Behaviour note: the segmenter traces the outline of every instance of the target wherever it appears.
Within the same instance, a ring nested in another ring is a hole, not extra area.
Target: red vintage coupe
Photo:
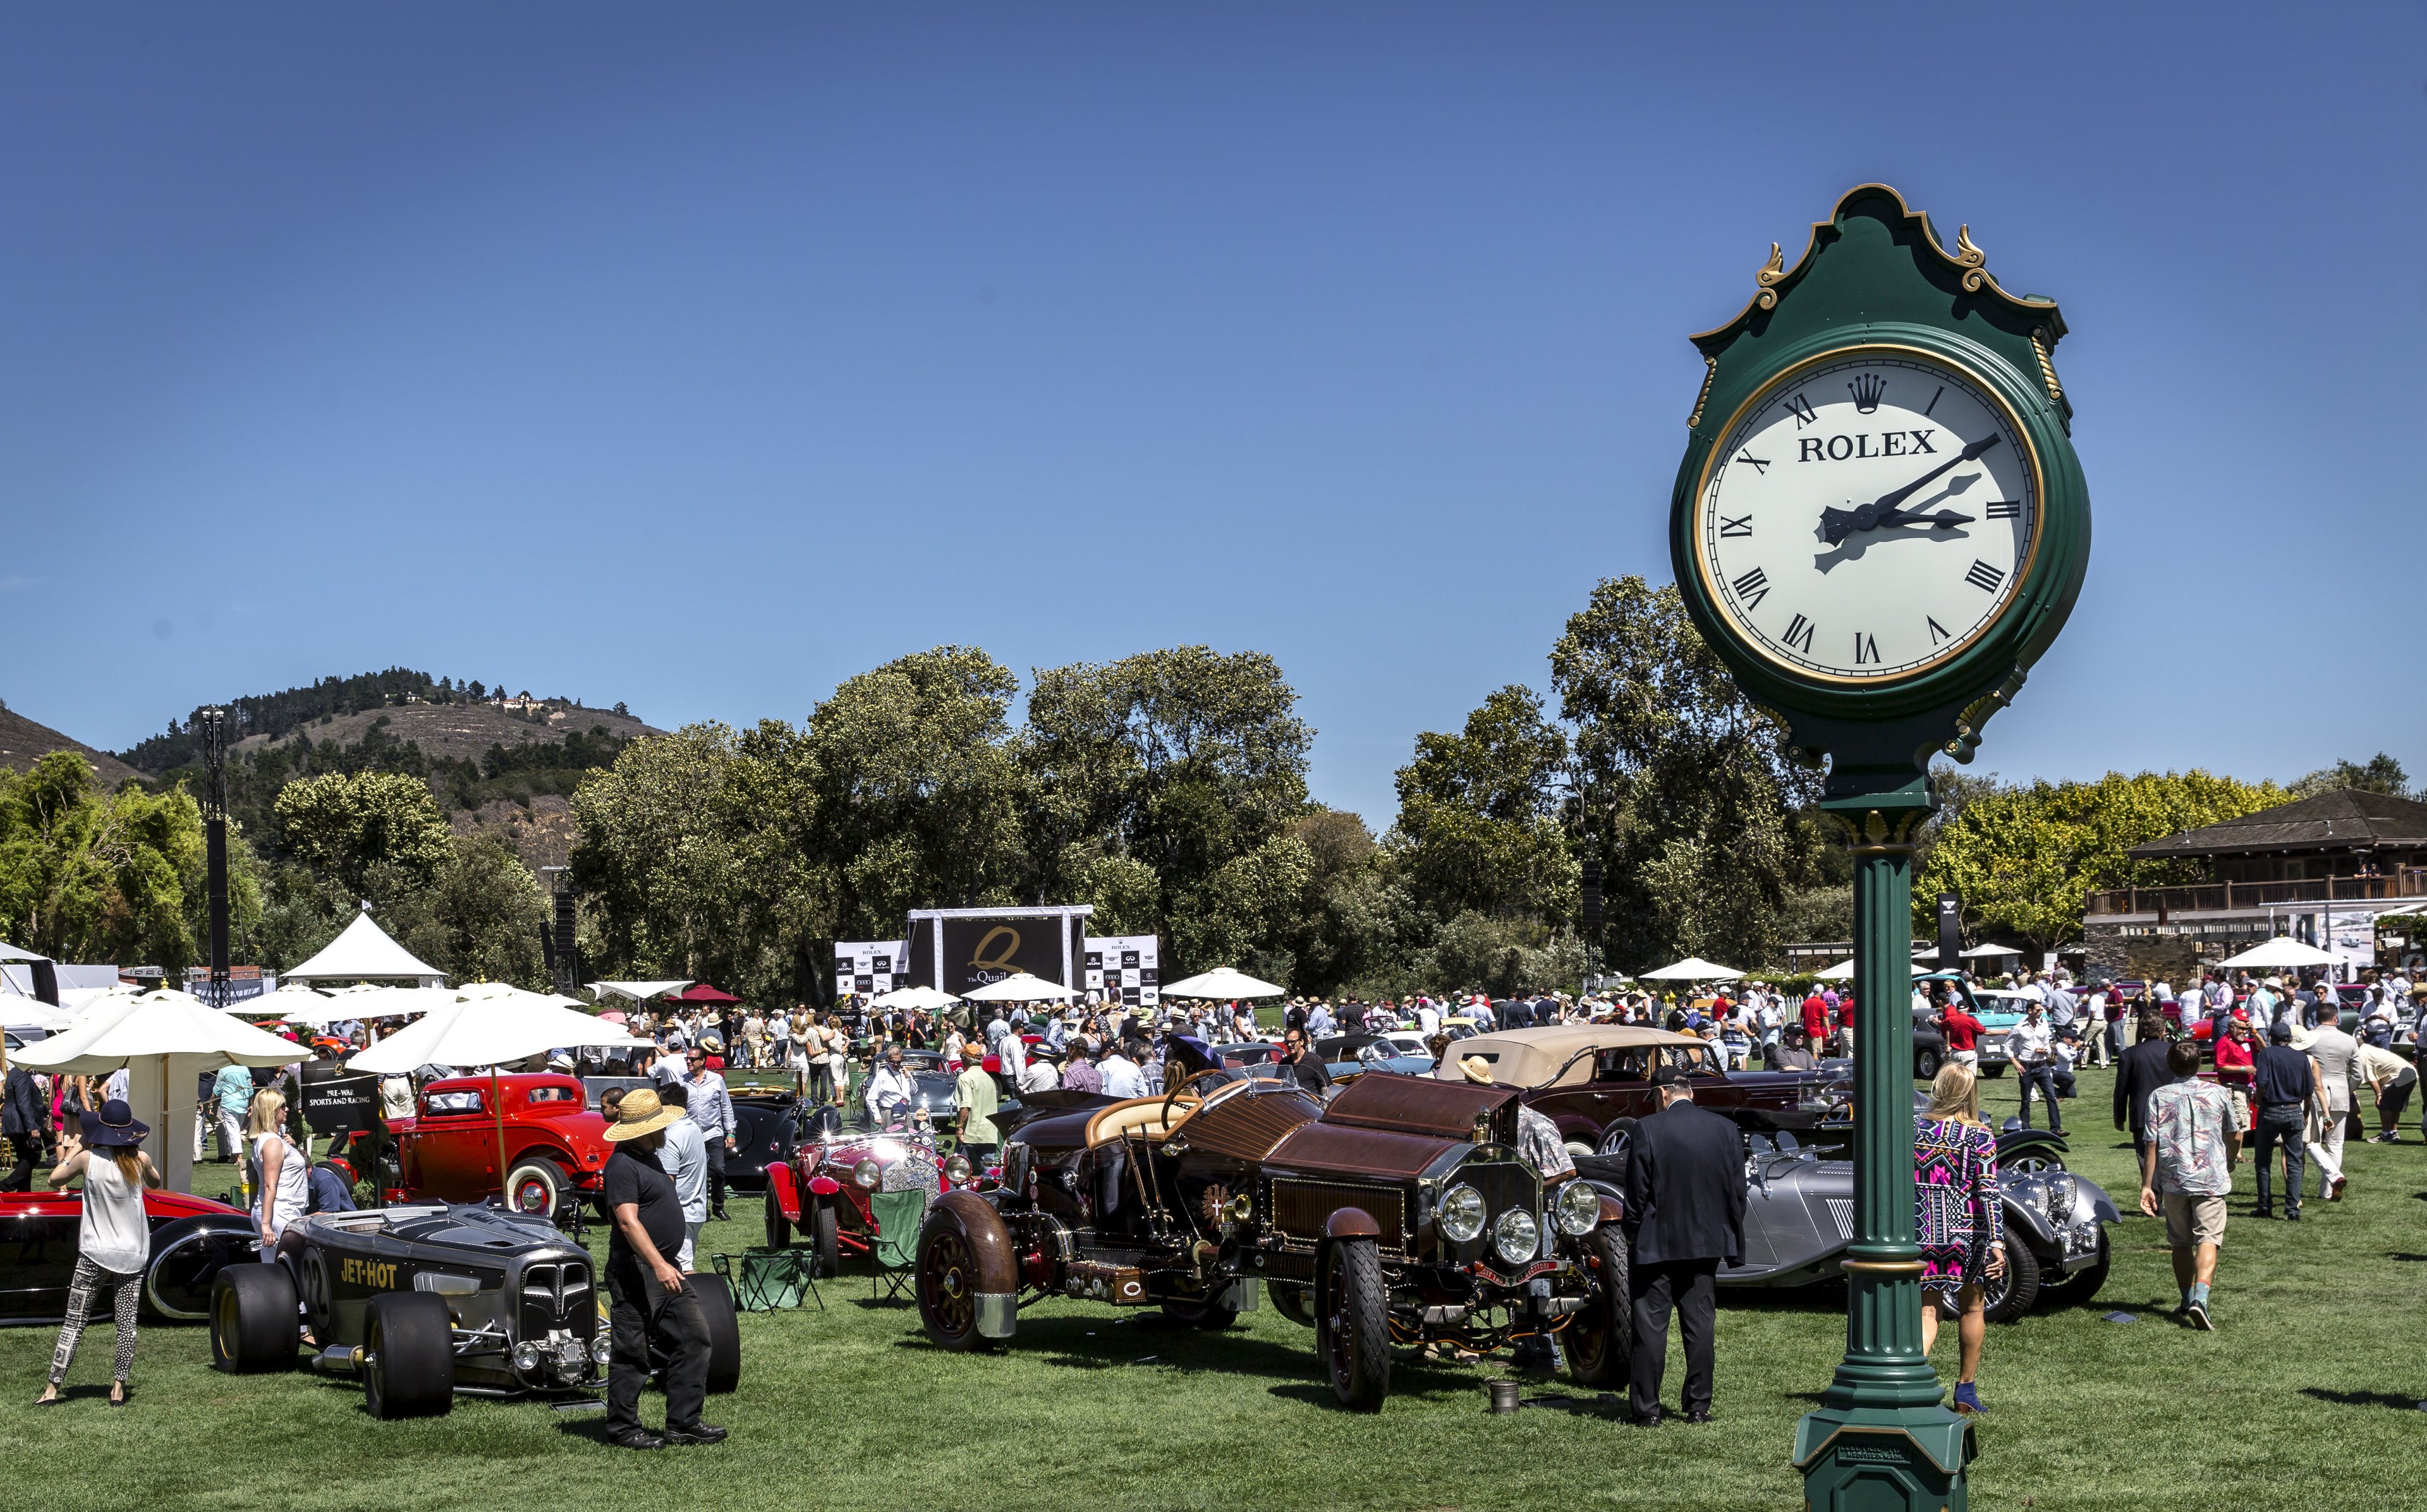
[[[589,1106],[582,1081],[559,1073],[521,1073],[498,1077],[460,1077],[431,1081],[422,1091],[415,1116],[388,1124],[397,1144],[401,1182],[385,1193],[390,1202],[435,1199],[477,1203],[498,1193],[501,1159],[507,1203],[513,1211],[557,1220],[566,1216],[581,1196],[596,1192],[611,1146],[604,1140],[605,1118]],[[501,1097],[497,1107],[491,1105],[493,1084]]]

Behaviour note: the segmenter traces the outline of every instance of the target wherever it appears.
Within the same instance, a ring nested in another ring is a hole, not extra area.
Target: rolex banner
[[[1084,921],[1093,907],[1082,904],[910,911],[906,981],[931,985],[956,997],[1020,972],[1066,986],[1077,986],[1083,968]]]
[[[835,947],[837,996],[839,1000],[855,994],[866,999],[877,996],[907,984],[906,947],[903,940],[865,942],[837,942]]]
[[[1086,937],[1084,987],[1100,994],[1103,1001],[1150,1008],[1159,1003],[1159,936],[1149,935]]]

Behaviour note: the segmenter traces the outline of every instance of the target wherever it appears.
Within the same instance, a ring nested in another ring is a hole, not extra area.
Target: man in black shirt
[[[2286,1218],[2299,1222],[2303,1182],[2305,1169],[2305,1108],[2313,1103],[2321,1109],[2321,1081],[2311,1057],[2289,1047],[2294,1031],[2289,1018],[2277,1018],[2269,1028],[2270,1045],[2254,1057],[2254,1096],[2257,1105],[2255,1132],[2257,1195],[2256,1217],[2272,1218],[2272,1169],[2275,1146],[2282,1146],[2287,1176]]]
[[[672,1179],[657,1159],[668,1127],[684,1116],[682,1110],[662,1104],[655,1090],[638,1087],[626,1093],[604,1137],[616,1146],[602,1174],[604,1198],[612,1221],[606,1274],[611,1299],[611,1345],[607,1425],[611,1441],[627,1448],[654,1449],[667,1445],[716,1443],[726,1438],[726,1429],[701,1421],[710,1348],[706,1322],[696,1295],[672,1261],[687,1235],[682,1206]],[[639,1398],[649,1370],[648,1341],[654,1332],[675,1346],[664,1376],[667,1425],[663,1436],[646,1431],[638,1418]]]
[[[1327,1066],[1321,1057],[1312,1052],[1303,1030],[1293,1029],[1286,1032],[1283,1062],[1301,1089],[1320,1100],[1328,1090],[1330,1080]]]

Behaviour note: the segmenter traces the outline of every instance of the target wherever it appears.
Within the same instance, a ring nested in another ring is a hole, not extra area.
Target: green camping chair
[[[743,1310],[773,1311],[779,1308],[798,1308],[806,1295],[815,1299],[821,1310],[824,1310],[823,1298],[816,1286],[813,1264],[806,1263],[806,1251],[790,1248],[753,1248],[738,1256],[719,1252],[713,1257],[714,1270],[726,1279],[738,1308]]]
[[[872,1275],[871,1297],[898,1298],[903,1288],[912,1280],[916,1268],[918,1240],[929,1196],[925,1192],[874,1193],[870,1200],[879,1233],[871,1248]]]

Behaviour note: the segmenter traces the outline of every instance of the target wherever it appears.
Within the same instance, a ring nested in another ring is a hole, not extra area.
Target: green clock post
[[[1794,1457],[1814,1512],[1963,1512],[1971,1424],[1942,1406],[1942,1384],[1919,1349],[1920,1259],[1914,1237],[1910,984],[1912,859],[1914,832],[1935,807],[1928,764],[1940,753],[1968,762],[1989,716],[2011,701],[2070,612],[2087,567],[2091,515],[2051,352],[2066,329],[2053,301],[2006,293],[1964,227],[1951,250],[1893,188],[1870,184],[1846,193],[1791,269],[1774,244],[1751,301],[1732,322],[1693,338],[1707,364],[1672,501],[1671,545],[1677,580],[1693,618],[1753,700],[1785,720],[1800,760],[1829,764],[1823,801],[1856,855],[1855,1237],[1848,1251],[1848,1347],[1820,1407],[1800,1422]]]

